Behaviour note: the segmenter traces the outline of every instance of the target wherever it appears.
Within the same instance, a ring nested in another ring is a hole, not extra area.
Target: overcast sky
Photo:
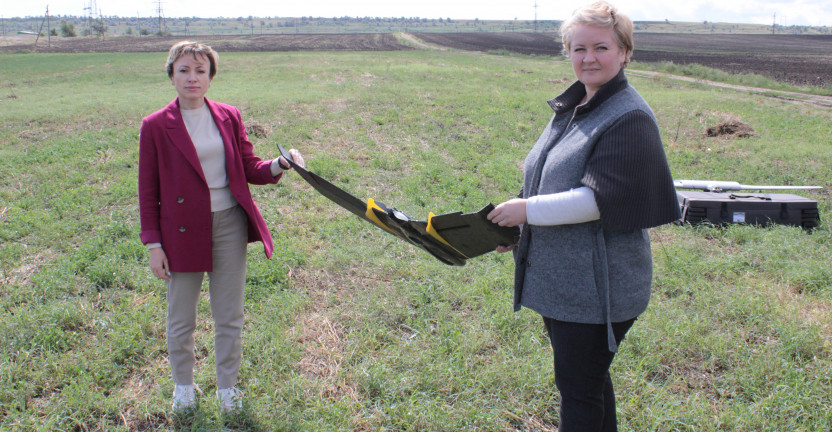
[[[519,0],[279,0],[160,0],[164,17],[223,17],[258,16],[299,17],[303,16],[324,17],[406,17],[472,19],[478,18],[483,20],[508,19],[533,20],[537,11],[537,18],[543,20],[561,20],[567,18],[575,7],[588,1]],[[613,0],[613,4],[634,20],[664,20],[692,22],[716,22],[795,25],[832,26],[832,0]],[[43,16],[48,6],[50,15],[86,15],[85,8],[93,1],[104,16],[157,16],[158,0],[0,0],[0,14],[3,18],[33,16]]]

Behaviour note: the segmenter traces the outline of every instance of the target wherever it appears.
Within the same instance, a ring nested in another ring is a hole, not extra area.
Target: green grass
[[[238,416],[221,417],[214,401],[213,339],[207,301],[201,302],[197,338],[197,382],[205,392],[197,412],[177,418],[170,409],[171,381],[166,360],[164,284],[150,278],[145,248],[140,244],[136,188],[138,129],[141,119],[176,96],[163,72],[160,54],[12,55],[0,60],[0,343],[0,430],[82,430],[487,431],[538,430],[558,424],[550,350],[540,318],[530,311],[511,312],[511,257],[492,253],[472,260],[464,267],[450,267],[338,208],[290,173],[279,185],[252,189],[276,240],[275,257],[266,261],[260,245],[250,246],[241,388],[246,392],[247,410]],[[362,198],[372,197],[420,219],[430,212],[469,211],[513,197],[521,184],[521,162],[551,113],[544,101],[564,89],[572,75],[569,65],[549,59],[417,51],[386,53],[224,53],[209,97],[239,106],[247,123],[265,126],[271,134],[253,140],[262,158],[276,157],[275,142],[302,150],[311,169]],[[613,368],[622,431],[815,431],[832,429],[828,407],[832,397],[832,236],[827,222],[810,234],[795,228],[666,226],[653,230],[655,271],[653,301],[624,343]],[[656,111],[674,177],[820,185],[828,189],[804,194],[818,200],[824,221],[830,213],[830,110],[701,85],[633,77],[631,81]],[[704,131],[729,115],[752,125],[758,135],[747,139],[705,138]]]

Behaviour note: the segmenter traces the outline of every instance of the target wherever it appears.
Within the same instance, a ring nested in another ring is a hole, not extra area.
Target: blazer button
[[[184,198],[180,196],[180,197],[177,198],[177,203],[182,204],[184,202]]]
[[[180,226],[179,228],[179,232],[180,232],[184,233],[186,230],[185,226]]]

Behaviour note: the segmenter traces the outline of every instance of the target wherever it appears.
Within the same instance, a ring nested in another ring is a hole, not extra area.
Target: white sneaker
[[[173,400],[172,407],[174,411],[182,411],[188,409],[195,408],[197,403],[196,392],[203,393],[196,384],[184,385],[180,385],[176,384],[173,393]]]
[[[243,401],[242,402],[243,392],[235,387],[222,389],[217,389],[217,395],[222,411],[229,412],[242,409]]]

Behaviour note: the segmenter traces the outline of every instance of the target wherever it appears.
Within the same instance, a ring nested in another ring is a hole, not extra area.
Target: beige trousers
[[[218,389],[233,387],[237,383],[242,351],[242,342],[244,286],[246,275],[247,217],[240,205],[229,209],[212,213],[212,246],[213,272],[208,272],[211,313],[214,320],[215,362]],[[167,344],[173,379],[176,384],[192,384],[195,359],[193,335],[196,323],[197,306],[204,276],[203,272],[180,272],[171,274],[171,279],[167,281],[168,314],[167,319]]]

